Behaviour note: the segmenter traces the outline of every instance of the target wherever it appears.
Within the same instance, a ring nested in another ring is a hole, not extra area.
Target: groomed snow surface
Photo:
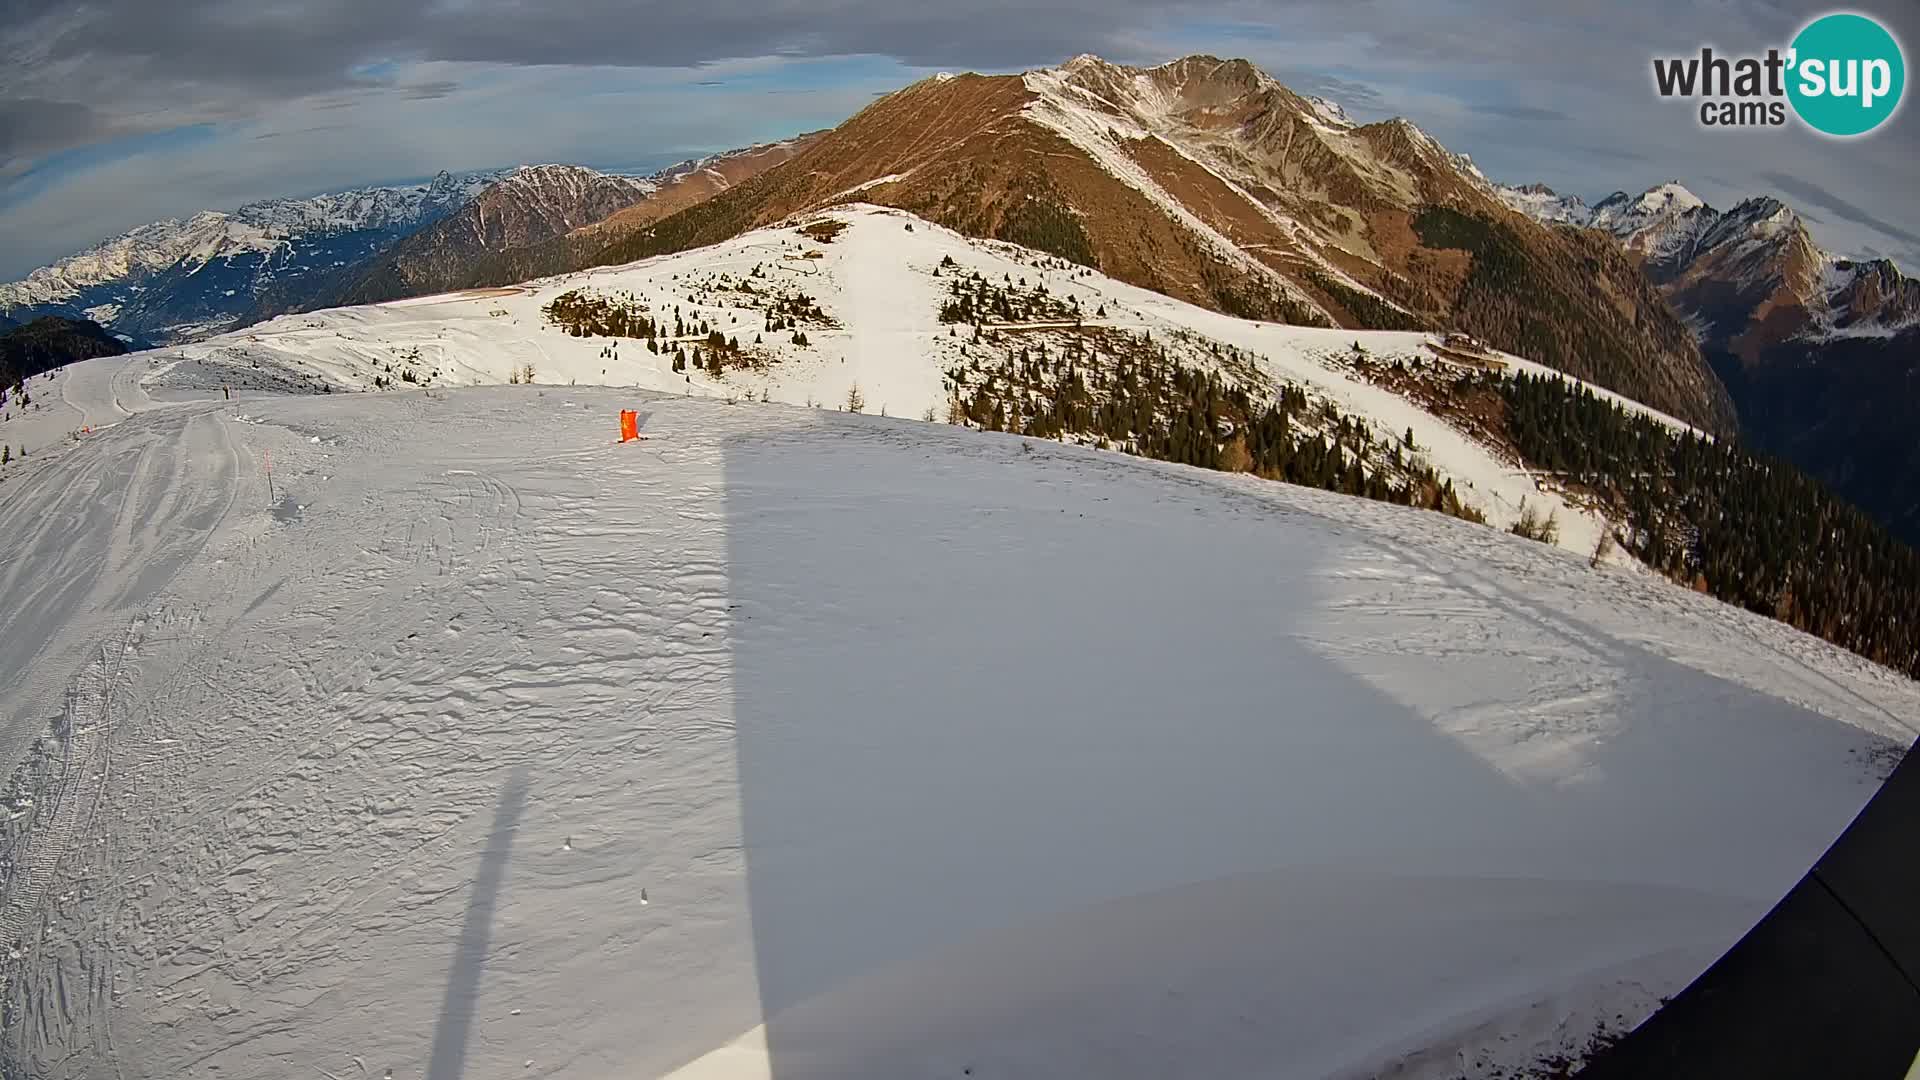
[[[813,409],[545,385],[193,401],[192,368],[132,357],[84,362],[53,380],[70,408],[107,426],[12,468],[0,490],[0,683],[12,816],[5,835],[5,1069],[40,1077],[850,1077],[1485,1076],[1634,1022],[1729,946],[1800,875],[1872,794],[1920,711],[1920,688],[1802,634],[1660,582],[1437,514],[1005,435]],[[621,407],[641,410],[647,442],[612,443]]]

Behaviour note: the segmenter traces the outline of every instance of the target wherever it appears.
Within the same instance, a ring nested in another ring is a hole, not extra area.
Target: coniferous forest
[[[1460,499],[1450,480],[1439,477],[1410,439],[1378,439],[1368,425],[1343,415],[1329,402],[1313,403],[1301,388],[1289,384],[1257,394],[1240,381],[1178,362],[1152,341],[1123,332],[1087,331],[1065,335],[1066,343],[1041,341],[998,358],[975,359],[948,369],[949,421],[987,430],[1080,441],[1174,463],[1238,472],[1404,505],[1414,505],[1479,522],[1485,517]]]
[[[1785,462],[1751,452],[1735,443],[1682,433],[1558,378],[1517,375],[1494,379],[1507,408],[1507,429],[1518,452],[1531,467],[1561,474],[1563,481],[1592,493],[1624,525],[1622,543],[1637,559],[1700,591],[1784,622],[1920,679],[1920,556],[1864,514]]]

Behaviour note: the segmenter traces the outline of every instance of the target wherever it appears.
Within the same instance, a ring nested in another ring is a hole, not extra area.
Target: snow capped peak
[[[1091,69],[1097,70],[1110,68],[1114,66],[1104,59],[1094,54],[1088,53],[1082,53],[1071,58],[1063,65],[1061,70],[1068,72],[1078,72]]]
[[[625,181],[652,187],[658,185],[650,178],[605,172],[582,166],[562,163],[543,163],[518,166],[503,175],[499,181],[516,183],[561,182]],[[715,159],[702,159],[703,166]]]
[[[1303,98],[1312,109],[1317,117],[1332,126],[1342,128],[1355,126],[1342,106],[1326,98],[1317,96],[1307,96]]]
[[[1127,105],[1149,104],[1156,112],[1176,103],[1217,105],[1249,93],[1272,89],[1281,85],[1245,59],[1225,59],[1205,54],[1193,54],[1145,68],[1117,64],[1092,54],[1080,54],[1056,68],[1035,70],[1025,73],[1030,83],[1036,76],[1068,83],[1098,93],[1112,102]],[[1326,102],[1331,117],[1344,117],[1338,107]]]
[[[1437,152],[1444,153],[1451,158],[1459,157],[1446,151],[1442,145],[1414,122],[1405,117],[1393,117],[1386,123],[1390,129],[1407,140],[1417,150],[1423,152]]]
[[[1728,211],[1726,217],[1754,226],[1768,226],[1785,227],[1799,222],[1799,216],[1782,202],[1770,196],[1758,196],[1743,200]]]
[[[1681,213],[1708,206],[1706,202],[1677,181],[1669,181],[1649,188],[1636,196],[1624,191],[1615,191],[1595,205],[1595,213],[1614,218],[1634,216],[1643,217]]]
[[[1656,212],[1670,209],[1681,211],[1706,205],[1705,202],[1677,181],[1669,181],[1649,189],[1641,195],[1637,203],[1640,209],[1651,212]]]
[[[1832,261],[1832,257],[1817,249],[1798,214],[1777,199],[1763,196],[1744,200],[1725,213],[1716,216],[1700,240],[1701,248],[1717,248],[1737,255],[1741,278],[1759,280],[1777,277],[1793,282],[1793,291],[1811,302],[1818,291],[1819,265]]]
[[[1719,214],[1703,200],[1675,180],[1648,189],[1637,197],[1617,191],[1595,206],[1588,224],[1608,231],[1619,237],[1628,249],[1657,259],[1671,259],[1692,248],[1719,218]]]
[[[1535,182],[1519,186],[1492,185],[1496,196],[1511,209],[1542,222],[1587,225],[1595,212],[1576,195],[1561,195],[1545,184]]]
[[[642,198],[660,188],[662,182],[658,179],[608,173],[576,165],[551,163],[517,166],[488,189],[487,196],[512,191],[513,197],[529,203],[548,206],[571,227],[585,223],[573,218],[580,206],[597,204],[602,198],[628,202]]]
[[[353,189],[304,198],[263,200],[243,205],[232,213],[232,217],[281,238],[314,233],[404,227],[452,210],[507,174],[499,171],[478,172],[455,176],[443,171],[426,184]]]

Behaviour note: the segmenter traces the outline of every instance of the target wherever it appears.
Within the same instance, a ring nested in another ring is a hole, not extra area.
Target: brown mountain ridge
[[[1193,56],[1151,68],[1132,68],[1082,55],[1057,68],[1002,76],[969,74],[928,78],[878,100],[835,129],[810,140],[786,161],[654,220],[632,214],[633,231],[593,229],[475,261],[457,285],[497,284],[692,248],[839,203],[862,201],[903,209],[970,235],[1002,239],[1052,253],[1137,285],[1233,315],[1306,324],[1389,329],[1458,328],[1721,433],[1733,430],[1733,406],[1686,329],[1632,261],[1604,238],[1548,228],[1507,207],[1480,171],[1404,119],[1357,125],[1328,103],[1293,92],[1246,61]],[[617,234],[596,251],[591,241]]]

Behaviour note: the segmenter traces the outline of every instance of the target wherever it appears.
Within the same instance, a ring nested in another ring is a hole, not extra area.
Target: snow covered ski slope
[[[1026,248],[968,238],[899,211],[855,204],[750,233],[719,245],[624,266],[600,268],[511,289],[490,289],[285,317],[221,338],[152,355],[157,367],[184,361],[243,378],[280,369],[338,387],[501,384],[532,368],[537,385],[620,385],[700,397],[840,406],[857,385],[870,413],[946,419],[950,396],[946,377],[957,365],[1000,359],[1049,344],[1041,330],[1086,325],[1142,337],[1189,366],[1220,370],[1222,350],[1235,351],[1269,387],[1290,383],[1372,425],[1378,439],[1391,443],[1410,429],[1428,461],[1498,528],[1519,519],[1522,500],[1561,519],[1561,543],[1572,551],[1592,552],[1601,522],[1544,490],[1532,475],[1399,394],[1358,377],[1340,363],[1358,342],[1374,359],[1438,362],[1430,334],[1329,330],[1248,321],[1199,308]],[[973,275],[1031,295],[1043,286],[1055,312],[987,341],[972,341],[973,327],[941,322],[940,308],[956,278]],[[542,313],[556,298],[571,295],[624,304],[683,332],[657,353],[639,338],[572,337]],[[700,347],[714,331],[740,345],[743,362],[715,377],[694,363],[674,372],[672,352]],[[797,326],[807,341],[796,345],[792,329],[766,330],[768,308],[783,301],[809,309]],[[1546,370],[1521,359],[1492,353],[1499,364],[1536,373]]]
[[[1,841],[5,1071],[44,1077],[843,1077],[1491,1075],[1632,1023],[1739,936],[1843,828],[1914,733],[1920,687],[1788,628],[1651,579],[1441,515],[1081,448],[904,419],[547,382],[597,346],[530,328],[498,340],[551,350],[538,384],[219,400],[225,372],[178,353],[89,361],[58,376],[68,407],[107,426],[15,465],[1,484],[0,683],[9,819]],[[339,313],[260,344],[349,376],[353,333],[389,341],[434,304]],[[449,372],[515,309],[526,326],[538,294],[437,321]],[[892,402],[881,332],[819,351],[813,393],[854,367]],[[614,444],[618,409],[639,408],[651,441]],[[1161,317],[1145,297],[1113,302],[1142,323]]]

